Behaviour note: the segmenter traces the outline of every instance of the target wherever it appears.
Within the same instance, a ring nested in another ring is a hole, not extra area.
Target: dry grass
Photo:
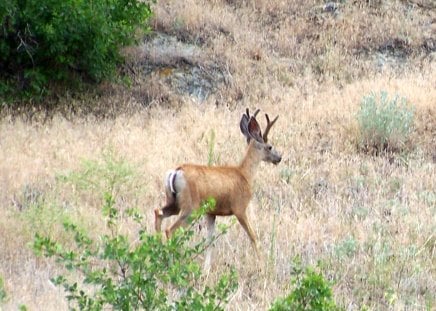
[[[103,225],[99,211],[98,193],[79,194],[74,188],[59,184],[57,175],[80,168],[82,159],[100,159],[103,152],[110,148],[134,165],[139,176],[130,190],[124,190],[123,200],[140,206],[146,217],[143,227],[152,233],[154,208],[164,203],[162,179],[167,169],[183,162],[207,163],[210,134],[215,131],[215,154],[218,164],[238,162],[243,157],[244,140],[238,129],[239,118],[246,106],[260,108],[271,115],[281,115],[270,135],[272,143],[283,153],[283,161],[277,166],[262,164],[259,168],[249,215],[263,251],[262,263],[256,261],[248,239],[240,226],[236,225],[216,244],[210,281],[215,280],[226,264],[235,265],[239,275],[239,288],[229,304],[229,310],[265,310],[276,297],[287,292],[291,275],[290,264],[298,256],[306,266],[320,263],[325,276],[334,281],[335,299],[348,310],[430,310],[435,307],[436,149],[436,65],[433,57],[422,54],[434,28],[435,12],[400,1],[374,1],[359,5],[345,2],[338,17],[324,13],[320,1],[190,1],[160,1],[156,7],[155,28],[200,45],[203,51],[202,62],[214,62],[228,69],[231,79],[220,91],[200,104],[195,99],[178,95],[158,81],[154,82],[159,91],[150,90],[151,104],[148,108],[107,120],[89,116],[69,119],[56,115],[48,122],[26,122],[6,116],[0,123],[0,276],[4,278],[9,300],[2,306],[6,310],[13,310],[22,303],[35,310],[67,309],[63,291],[52,286],[48,280],[59,269],[53,262],[35,257],[28,247],[34,232],[43,228],[49,235],[59,235],[58,221],[66,215],[82,221],[84,226],[98,230]],[[373,157],[359,152],[356,146],[357,131],[356,116],[361,98],[371,92],[382,90],[406,97],[416,108],[416,123],[410,150],[402,154]],[[408,57],[390,67],[374,65],[373,58],[379,48],[393,38],[401,39],[398,50],[406,50]],[[104,95],[109,103],[134,105],[128,93]],[[41,215],[36,207],[41,199],[53,202],[52,209]],[[221,218],[219,222],[231,223],[231,219]],[[431,1],[418,3],[432,6]]]

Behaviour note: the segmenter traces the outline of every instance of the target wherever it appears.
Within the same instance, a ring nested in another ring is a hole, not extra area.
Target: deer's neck
[[[261,159],[252,141],[248,146],[248,148],[244,157],[240,164],[240,169],[242,173],[248,181],[251,184],[256,172],[258,166],[261,160]]]

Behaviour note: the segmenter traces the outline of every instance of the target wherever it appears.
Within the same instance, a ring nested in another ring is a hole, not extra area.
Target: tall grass
[[[102,200],[101,191],[107,186],[99,169],[107,163],[99,156],[110,147],[134,167],[137,174],[128,184],[117,188],[118,206],[124,209],[134,207],[143,213],[142,230],[153,232],[153,209],[164,204],[165,197],[162,179],[168,169],[185,162],[204,164],[236,164],[243,157],[246,143],[239,130],[238,122],[247,105],[280,117],[269,139],[284,156],[279,166],[260,164],[253,188],[253,197],[248,213],[263,255],[260,260],[255,259],[249,240],[239,226],[233,226],[215,243],[213,264],[204,284],[214,284],[229,265],[234,265],[239,275],[238,289],[230,299],[228,310],[267,310],[277,296],[286,297],[290,291],[290,280],[294,274],[292,263],[295,257],[300,258],[302,266],[317,266],[320,274],[333,283],[332,294],[338,305],[354,310],[433,310],[435,305],[434,241],[435,169],[436,97],[434,59],[425,56],[425,40],[431,37],[429,12],[403,1],[365,2],[343,2],[336,17],[325,11],[318,1],[263,1],[247,2],[209,1],[157,1],[153,23],[157,30],[176,36],[181,42],[198,45],[202,52],[195,64],[207,72],[211,62],[226,73],[228,78],[218,91],[200,104],[195,98],[180,95],[156,75],[151,84],[140,75],[136,75],[131,89],[119,91],[103,86],[96,97],[68,98],[64,101],[73,111],[81,102],[114,117],[109,119],[97,118],[92,115],[80,118],[72,112],[67,119],[55,114],[49,118],[34,112],[28,114],[34,123],[9,115],[0,121],[0,269],[8,297],[2,308],[15,311],[22,303],[33,309],[59,310],[68,309],[62,290],[56,289],[47,280],[61,271],[52,261],[37,259],[27,247],[36,226],[25,220],[27,209],[19,209],[20,203],[37,202],[38,192],[52,208],[42,212],[63,217],[64,213],[96,231],[104,231],[100,209]],[[380,157],[355,149],[361,132],[356,118],[363,97],[381,90],[407,98],[414,107],[413,130],[404,146],[407,151]],[[87,178],[97,186],[81,187],[68,172],[81,172],[84,158],[91,166]],[[394,42],[409,56],[395,60],[387,53]],[[132,52],[141,70],[144,52]],[[137,233],[128,222],[123,228],[131,238]],[[59,192],[59,174],[70,177]],[[121,114],[116,112],[127,107],[136,107],[135,113]],[[219,224],[231,224],[235,220],[223,217],[217,220]],[[195,237],[204,237],[204,229],[196,228]],[[150,106],[144,109],[146,95],[152,97]],[[53,201],[53,191],[59,196]],[[109,106],[113,111],[101,110]]]

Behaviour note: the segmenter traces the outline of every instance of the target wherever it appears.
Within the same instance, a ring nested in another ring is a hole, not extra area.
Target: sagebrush
[[[360,107],[357,117],[360,131],[360,147],[367,151],[374,151],[378,153],[385,151],[399,151],[404,149],[410,134],[413,129],[414,113],[413,107],[408,103],[407,99],[398,95],[389,98],[388,92],[379,92],[381,94],[373,93],[363,98]]]

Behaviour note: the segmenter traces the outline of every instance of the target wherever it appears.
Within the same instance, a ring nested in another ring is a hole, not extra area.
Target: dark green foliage
[[[323,276],[309,267],[303,271],[299,265],[295,270],[296,274],[292,281],[293,289],[287,297],[276,299],[269,311],[272,311],[332,311],[341,310],[336,305],[333,299],[332,292],[330,285],[323,277]]]
[[[122,60],[120,48],[132,44],[135,40],[136,29],[148,30],[148,20],[151,14],[149,1],[131,0],[62,0],[1,0],[0,5],[0,98],[27,97],[40,97],[46,94],[51,84],[66,84],[70,86],[73,82],[88,81],[98,82],[113,75],[117,66]]]

